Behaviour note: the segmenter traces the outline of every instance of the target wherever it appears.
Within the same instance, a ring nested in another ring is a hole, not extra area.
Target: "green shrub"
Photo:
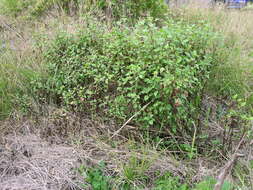
[[[85,182],[89,183],[89,184],[92,189],[93,190],[110,190],[112,189],[110,183],[110,177],[105,175],[103,171],[105,166],[104,167],[104,163],[100,163],[97,167],[93,168],[89,168],[82,165],[77,169],[78,173],[85,177]],[[84,184],[82,184],[82,187],[85,189],[87,189],[88,185]]]
[[[48,63],[48,71],[49,75],[47,79],[33,82],[37,83],[36,92],[44,99],[47,97],[59,105],[63,105],[82,112],[100,114],[108,118],[112,118],[121,123],[146,106],[146,109],[139,113],[137,117],[132,120],[132,123],[143,128],[154,127],[158,129],[166,128],[166,130],[179,131],[183,132],[182,129],[191,130],[192,122],[196,121],[196,112],[199,106],[203,85],[209,74],[209,69],[213,65],[212,61],[215,53],[211,47],[215,35],[207,25],[199,26],[186,24],[169,20],[164,27],[158,28],[150,21],[142,21],[136,27],[132,28],[117,26],[111,29],[111,32],[107,32],[105,28],[99,26],[91,25],[78,35],[60,35],[48,49],[46,56]]]

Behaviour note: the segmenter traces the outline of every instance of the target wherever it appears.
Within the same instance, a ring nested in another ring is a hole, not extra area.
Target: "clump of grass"
[[[29,108],[31,103],[30,100],[32,98],[30,82],[33,79],[40,73],[39,55],[38,55],[31,49],[27,47],[26,51],[20,51],[12,49],[7,45],[1,49],[0,60],[0,119],[8,117],[11,112],[15,110],[22,109],[26,109],[22,111],[26,111]]]
[[[21,65],[18,64],[22,64],[18,58],[10,51],[7,52],[1,55],[0,59],[0,119],[2,119],[6,117],[10,114],[17,102],[17,97],[26,91],[27,84],[26,83],[26,79],[30,77],[33,73],[33,71],[29,69],[25,68]]]
[[[8,115],[12,109],[14,101],[16,97],[15,96],[19,90],[21,86],[19,78],[19,76],[17,76],[18,71],[17,70],[18,68],[16,67],[17,63],[15,62],[18,61],[14,59],[14,55],[10,52],[6,52],[3,54],[1,54],[0,65],[0,113],[0,117],[1,119],[8,116]]]

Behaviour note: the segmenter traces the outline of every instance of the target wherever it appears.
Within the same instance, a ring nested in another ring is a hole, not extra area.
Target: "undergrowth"
[[[130,183],[128,182],[118,183],[119,181],[117,176],[111,177],[113,176],[107,176],[104,171],[105,167],[104,163],[102,162],[97,166],[91,167],[87,167],[83,165],[76,169],[79,174],[84,177],[84,184],[81,184],[83,188],[87,188],[91,187],[94,190],[111,190],[115,189],[124,190],[142,190],[148,187],[153,190],[213,190],[216,181],[213,177],[208,177],[196,184],[192,187],[185,183],[180,182],[179,178],[174,176],[169,172],[162,174],[157,173],[153,180],[143,174],[139,177],[146,177],[146,180],[144,181],[137,177],[131,178],[132,182]],[[222,190],[231,190],[235,188],[229,181],[225,181],[221,189]],[[132,168],[131,171],[137,171],[138,173],[138,168]],[[149,187],[150,185],[151,182],[152,187]]]
[[[9,116],[13,112],[13,108],[19,109],[25,111],[32,111],[30,108],[31,101],[30,81],[35,79],[37,74],[36,71],[36,66],[32,66],[31,64],[34,59],[32,57],[28,57],[16,56],[12,50],[7,49],[5,52],[3,51],[0,57],[0,119],[3,119]]]
[[[11,15],[18,16],[39,17],[45,15],[53,10],[58,14],[79,15],[83,15],[92,13],[99,15],[108,20],[117,20],[121,18],[128,18],[128,22],[134,22],[141,17],[149,15],[156,18],[161,18],[165,15],[167,7],[163,0],[141,0],[137,1],[133,0],[89,0],[85,1],[79,0],[27,0],[23,1],[15,0],[0,0],[0,7],[3,13]]]

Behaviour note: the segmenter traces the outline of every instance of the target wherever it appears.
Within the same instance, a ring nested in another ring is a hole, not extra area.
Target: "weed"
[[[154,182],[155,186],[152,190],[189,190],[189,188],[186,184],[182,184],[180,183],[178,178],[177,177],[173,177],[170,173],[165,173],[164,175],[160,177]]]
[[[148,177],[148,176],[145,175],[145,172],[149,169],[151,162],[151,160],[149,160],[146,158],[140,159],[135,156],[131,156],[128,163],[123,166],[123,175],[125,179],[127,184],[133,184],[137,181],[147,181]]]
[[[8,49],[0,55],[0,119],[7,118],[13,110],[13,108],[23,110],[24,112],[31,113],[30,107],[34,99],[33,98],[32,89],[29,83],[36,78],[39,74],[39,65],[33,65],[33,61],[38,59],[32,56],[21,55],[15,54],[17,52]],[[25,52],[29,54],[31,52]]]
[[[198,183],[194,189],[192,190],[213,190],[215,183],[216,185],[216,180],[214,178],[208,177],[208,178]],[[221,190],[231,190],[233,189],[233,185],[227,181],[225,181],[223,185]]]
[[[111,188],[110,183],[110,179],[109,177],[104,175],[103,172],[103,170],[105,166],[103,162],[101,162],[98,167],[92,168],[88,168],[84,166],[83,165],[79,167],[77,171],[85,178],[85,182],[89,183],[89,184],[93,190],[110,190]],[[85,188],[87,188],[87,185],[83,184],[82,186]]]

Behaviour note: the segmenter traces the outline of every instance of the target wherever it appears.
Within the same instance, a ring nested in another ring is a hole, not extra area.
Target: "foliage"
[[[123,179],[125,183],[122,186],[122,188],[126,189],[130,189],[132,188],[132,184],[134,184],[138,181],[144,183],[146,183],[149,177],[144,173],[150,168],[150,167],[152,160],[148,160],[150,159],[144,157],[141,159],[140,159],[135,156],[131,156],[129,159],[129,162],[123,166]]]
[[[49,76],[41,76],[30,83],[38,74],[33,68],[42,60],[35,60],[32,56],[34,52],[27,54],[22,51],[11,52],[0,47],[0,119],[8,116],[13,108],[21,107],[25,111],[29,109],[31,96],[34,90],[41,103],[50,102],[78,111],[89,113],[100,114],[109,118],[114,118],[117,122],[122,123],[137,112],[139,114],[131,120],[131,125],[150,129],[154,128],[160,130],[150,130],[164,133],[157,137],[157,144],[161,142],[164,135],[171,133],[182,133],[186,131],[192,134],[198,120],[198,110],[202,95],[202,91],[205,85],[208,91],[217,96],[228,97],[231,110],[226,110],[220,119],[224,121],[224,142],[213,142],[213,147],[207,149],[207,142],[203,146],[209,153],[221,147],[227,151],[232,144],[233,140],[239,139],[241,132],[247,131],[248,137],[252,138],[252,133],[248,125],[252,120],[252,110],[249,111],[249,105],[253,103],[252,88],[252,53],[247,54],[252,45],[249,39],[253,36],[250,31],[253,25],[249,22],[252,15],[245,12],[223,11],[217,15],[212,9],[212,13],[205,13],[200,17],[195,15],[198,21],[194,20],[187,12],[188,22],[179,15],[174,21],[170,20],[165,23],[147,20],[139,22],[135,27],[131,28],[120,23],[108,29],[102,25],[95,23],[88,23],[88,27],[77,35],[60,34],[50,47],[46,55]],[[49,10],[68,13],[75,11],[85,14],[94,8],[103,14],[102,18],[119,20],[124,17],[126,23],[134,23],[141,17],[151,16],[155,18],[161,18],[166,13],[166,8],[161,1],[149,0],[141,0],[137,2],[133,0],[89,1],[67,0],[0,0],[0,12],[17,16],[27,11],[35,16],[40,16]],[[133,183],[140,181],[144,183],[151,180],[145,173],[149,166],[149,161],[133,158],[123,167],[124,183],[121,189],[133,189]],[[111,189],[110,178],[105,175],[102,168],[84,168],[85,180],[95,189]],[[177,178],[166,174],[155,181],[155,189],[167,189],[171,186],[175,189],[189,189],[187,185],[182,185]],[[195,146],[195,138],[191,141],[180,143],[173,141],[182,152],[188,152],[188,158],[195,158],[197,150]],[[208,18],[216,30],[225,34],[226,40],[219,38],[222,45],[213,42],[217,36],[205,22],[198,22],[204,18]],[[214,178],[198,183],[195,189],[212,189],[215,182]],[[239,171],[238,178],[248,184],[246,171]],[[225,182],[223,189],[231,189],[231,184]],[[236,103],[229,98],[238,93],[240,98],[235,97]],[[172,140],[164,140],[164,148],[169,144]],[[240,130],[232,126],[233,121]],[[246,94],[249,98],[242,99]],[[44,28],[48,27],[47,21]],[[153,23],[159,23],[159,27]]]
[[[180,184],[179,179],[175,177],[171,176],[171,174],[169,173],[165,173],[164,175],[159,178],[155,181],[155,188],[154,186],[153,190],[189,190],[189,187],[185,184]]]
[[[141,0],[137,1],[133,0],[112,0],[108,1],[106,0],[103,0],[99,1],[95,1],[98,8],[104,10],[106,14],[108,17],[117,18],[127,17],[130,19],[137,19],[142,16],[146,14],[148,14],[153,17],[156,18],[160,17],[164,15],[166,11],[166,7],[163,0]]]
[[[11,14],[16,16],[24,12],[31,14],[33,16],[41,16],[46,12],[53,9],[58,11],[59,13],[64,12],[68,14],[72,13],[76,14],[80,12],[81,13],[94,12],[95,9],[98,12],[102,12],[107,18],[112,19],[117,19],[125,17],[128,17],[129,21],[132,21],[148,14],[153,17],[159,18],[166,13],[166,6],[163,0],[110,0],[89,0],[85,1],[81,0],[27,0],[23,1],[15,0],[1,0],[2,8],[6,10],[5,13],[7,14]]]
[[[210,177],[208,178],[207,179],[200,182],[199,182],[193,190],[213,190],[215,183],[216,185],[216,180],[213,178]],[[233,188],[232,184],[227,181],[225,181],[221,189],[222,190],[232,190]]]
[[[36,16],[40,16],[45,12],[49,10],[54,6],[57,7],[57,8],[59,12],[63,11],[68,14],[69,14],[72,9],[77,10],[78,10],[79,4],[82,1],[74,0],[37,0],[37,1],[31,12],[31,15]]]
[[[6,49],[1,51],[0,58],[0,119],[6,118],[14,108],[20,108],[25,106],[29,106],[25,100],[24,93],[27,93],[29,88],[29,83],[30,79],[34,77],[35,73],[35,70],[33,71],[28,62],[31,61],[31,56],[29,60],[24,59],[20,59],[17,55],[16,57],[11,50]]]
[[[103,163],[100,163],[98,167],[92,168],[88,168],[84,166],[83,165],[78,168],[78,172],[83,176],[84,176],[86,182],[89,183],[93,190],[109,190],[111,189],[109,181],[110,181],[110,179],[109,177],[104,175],[103,172],[104,167],[105,167]],[[82,186],[85,188],[88,186],[84,184]]]
[[[251,50],[252,46],[252,41],[248,40],[248,39],[252,38],[253,32],[252,33],[253,24],[249,21],[252,16],[252,11],[226,11],[222,9],[200,9],[197,5],[190,4],[183,9],[173,10],[171,13],[174,19],[182,19],[186,22],[191,23],[199,23],[199,21],[205,20],[212,25],[217,32],[224,34],[223,48],[219,52],[219,59],[217,60],[220,64],[213,68],[210,76],[210,80],[206,83],[206,88],[210,94],[224,98],[229,98],[237,94],[241,97],[247,98],[251,98],[252,86],[252,58]],[[243,18],[245,22],[241,22]],[[252,105],[252,100],[250,102]]]
[[[99,113],[108,117],[113,118],[117,121],[122,122],[141,110],[137,118],[131,120],[134,124],[144,128],[152,127],[154,126],[162,130],[163,127],[174,132],[178,130],[177,126],[190,127],[192,122],[196,120],[196,112],[200,103],[200,98],[204,82],[208,77],[209,71],[213,64],[214,50],[210,47],[213,42],[215,35],[208,26],[186,25],[183,23],[168,20],[165,26],[160,28],[154,25],[149,19],[141,22],[133,28],[124,28],[120,25],[111,29],[108,33],[104,27],[90,24],[89,28],[85,30],[76,36],[64,34],[58,36],[52,45],[48,49],[46,56],[48,63],[48,69],[49,77],[44,81],[37,81],[37,93],[43,98],[50,97],[53,101],[59,105],[63,105],[75,110],[90,113]],[[181,132],[185,130],[182,127]],[[145,110],[141,109],[146,106]]]

